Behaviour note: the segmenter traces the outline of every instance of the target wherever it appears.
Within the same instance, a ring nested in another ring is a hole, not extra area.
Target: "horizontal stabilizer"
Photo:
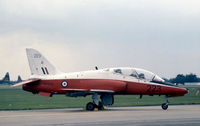
[[[29,79],[31,80],[26,80],[11,86],[11,87],[15,87],[27,84],[30,84],[34,82],[40,81],[42,79]]]

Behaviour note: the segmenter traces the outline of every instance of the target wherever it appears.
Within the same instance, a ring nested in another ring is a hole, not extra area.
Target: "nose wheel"
[[[163,103],[161,106],[163,110],[167,110],[168,108],[168,104],[167,103]]]
[[[163,103],[161,106],[163,110],[167,110],[168,109],[169,101],[167,94],[166,97],[166,103]]]

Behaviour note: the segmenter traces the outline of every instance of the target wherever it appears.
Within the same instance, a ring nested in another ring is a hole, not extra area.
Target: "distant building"
[[[1,81],[0,79],[0,84],[13,84],[17,83],[22,82],[22,80],[20,76],[18,76],[18,80],[16,81],[10,81],[10,79],[9,72],[7,72],[5,76]]]

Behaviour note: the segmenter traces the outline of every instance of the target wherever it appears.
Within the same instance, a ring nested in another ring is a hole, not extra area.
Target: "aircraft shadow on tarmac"
[[[159,108],[161,107],[156,108],[152,108],[146,107],[148,108],[141,108],[137,107],[133,108],[135,107],[128,108],[124,107],[126,108],[120,107],[122,108],[118,107],[115,107],[117,108],[113,107],[111,108],[107,108],[103,110],[90,111],[86,110],[85,109],[85,108],[70,109],[56,109],[55,111],[55,109],[51,111],[68,113],[72,112],[74,113],[78,112],[76,113],[81,112],[104,112],[119,111],[134,111],[132,112],[136,111],[134,112],[139,111],[147,111],[145,112],[152,111],[150,112],[154,111],[156,112],[157,111],[164,111]],[[52,110],[48,110],[50,111]]]

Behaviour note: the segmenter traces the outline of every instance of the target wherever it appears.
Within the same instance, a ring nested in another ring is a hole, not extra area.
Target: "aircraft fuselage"
[[[181,88],[173,86],[171,86],[155,83],[150,82],[137,78],[139,79],[135,78],[129,76],[121,75],[114,73],[111,71],[99,70],[96,70],[92,71],[80,72],[69,74],[53,75],[42,77],[38,77],[42,79],[38,82],[34,82],[38,84],[23,85],[24,90],[36,93],[44,92],[50,95],[57,94],[67,94],[68,92],[77,91],[81,92],[82,91],[88,92],[88,96],[93,90],[99,90],[99,92],[104,91],[102,90],[111,91],[108,93],[119,94],[125,94],[146,95],[159,95],[180,96],[184,96],[187,92],[186,88]],[[63,86],[63,83],[67,84]]]

